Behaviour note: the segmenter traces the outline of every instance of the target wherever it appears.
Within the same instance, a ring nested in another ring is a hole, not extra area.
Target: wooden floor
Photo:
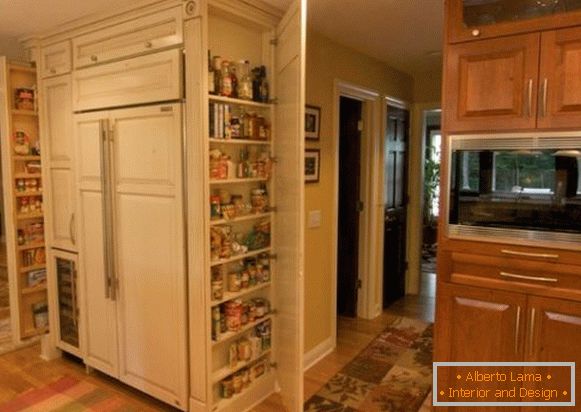
[[[98,372],[87,375],[82,364],[65,358],[47,362],[42,361],[39,357],[39,346],[35,346],[0,356],[0,405],[20,394],[33,388],[41,387],[66,375],[89,381],[98,386],[115,392],[132,404],[140,411],[172,411],[175,410]],[[305,400],[314,394],[336,373],[370,343],[372,339],[384,329],[390,318],[394,316],[404,316],[421,319],[432,322],[434,317],[434,301],[435,275],[423,274],[422,291],[419,296],[408,296],[395,303],[380,316],[373,320],[338,318],[337,348],[305,373],[304,383]],[[279,395],[272,395],[253,410],[257,412],[271,412],[284,411]]]

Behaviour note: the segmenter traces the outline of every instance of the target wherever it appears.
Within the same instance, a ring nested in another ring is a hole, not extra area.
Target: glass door
[[[66,344],[60,349],[69,350],[65,345],[69,345],[74,348],[79,349],[79,322],[78,293],[78,284],[76,264],[76,256],[72,255],[69,257],[59,254],[55,254],[55,260],[58,294],[59,342]]]

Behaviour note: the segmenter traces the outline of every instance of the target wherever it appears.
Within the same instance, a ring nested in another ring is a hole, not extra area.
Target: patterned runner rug
[[[88,411],[111,412],[137,412],[138,408],[128,403],[115,394],[85,381],[80,381],[71,377],[63,377],[57,381],[38,389],[31,390],[0,406],[0,412],[15,412],[19,411],[34,412],[83,412]]]
[[[360,353],[305,403],[304,411],[313,412],[377,412],[381,411],[394,412],[417,412],[432,388],[432,347],[433,325],[419,320],[398,317]]]

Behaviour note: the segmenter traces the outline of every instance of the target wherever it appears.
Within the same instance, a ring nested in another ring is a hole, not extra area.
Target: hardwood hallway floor
[[[0,405],[20,394],[31,389],[41,387],[66,375],[89,381],[95,385],[113,391],[133,405],[140,411],[176,411],[171,408],[98,372],[87,375],[82,364],[66,358],[45,362],[39,358],[40,347],[37,345],[0,356]],[[408,296],[396,302],[376,319],[371,320],[344,318],[338,318],[337,348],[305,373],[304,382],[304,390],[305,400],[314,394],[335,374],[373,340],[385,327],[389,319],[395,316],[405,316],[433,322],[434,312],[434,303],[435,275],[424,274],[422,281],[422,293],[417,296]],[[278,395],[273,395],[255,408],[255,412],[276,412],[285,410]]]

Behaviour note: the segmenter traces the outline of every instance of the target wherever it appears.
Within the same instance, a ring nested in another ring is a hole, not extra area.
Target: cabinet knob
[[[151,48],[152,47],[152,43],[151,41],[147,41],[145,44],[146,49],[147,48]]]
[[[479,29],[473,29],[471,33],[473,37],[477,37],[480,36],[481,33]]]
[[[90,61],[96,62],[98,59],[96,55],[91,55],[90,59],[92,60]]]
[[[53,67],[52,66],[49,70],[51,74],[55,74],[56,73],[56,69]]]

